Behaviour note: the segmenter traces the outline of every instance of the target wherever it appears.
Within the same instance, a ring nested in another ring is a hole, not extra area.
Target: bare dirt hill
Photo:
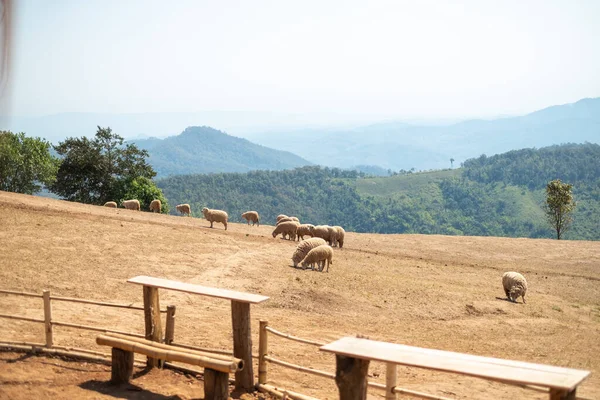
[[[591,399],[600,397],[600,242],[410,235],[347,234],[344,249],[335,249],[334,261],[328,274],[292,268],[290,258],[297,244],[271,236],[272,226],[255,227],[231,223],[227,232],[218,223],[213,230],[205,220],[99,207],[10,193],[0,192],[0,288],[40,293],[46,288],[56,295],[142,305],[142,288],[124,282],[135,275],[147,275],[267,295],[271,300],[252,308],[252,325],[255,347],[258,343],[258,319],[266,319],[274,328],[302,337],[323,341],[360,333],[374,339],[425,347],[591,370],[593,375],[581,386],[577,394]],[[177,305],[175,337],[178,342],[231,350],[231,322],[229,302],[170,291],[160,291],[161,305]],[[399,383],[404,387],[449,397],[474,399],[547,398],[543,394],[467,377],[399,367]],[[143,312],[53,301],[53,318],[57,320],[144,333]],[[275,385],[322,398],[338,398],[333,381],[270,365],[269,380]],[[271,355],[284,360],[333,372],[335,359],[312,347],[270,336]],[[53,370],[73,398],[114,398],[83,383],[98,379],[109,379],[109,373],[86,375],[85,368],[57,368]],[[25,388],[32,397],[49,392],[43,380],[32,387],[28,375],[6,367],[5,356],[0,361],[0,397],[18,398]],[[4,319],[0,340],[44,342],[43,325]],[[527,304],[506,302],[501,284],[501,273],[511,270],[522,272],[528,280]],[[41,299],[0,295],[0,312],[40,318],[43,314]],[[95,332],[55,327],[55,344],[107,351],[94,346]],[[371,367],[372,380],[384,383],[385,365],[374,363]],[[184,399],[191,394],[185,389],[175,394]],[[373,389],[371,396],[378,399],[383,394]],[[188,384],[182,376],[182,389]]]

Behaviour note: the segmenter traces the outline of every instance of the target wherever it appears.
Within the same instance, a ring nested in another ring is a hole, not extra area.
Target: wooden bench
[[[231,309],[233,333],[233,356],[243,360],[246,367],[235,372],[235,383],[236,389],[252,390],[254,386],[254,379],[252,359],[252,346],[250,316],[250,304],[256,304],[266,301],[269,297],[260,295],[193,284],[146,276],[137,276],[126,281],[133,284],[143,285],[143,294],[145,314],[146,334],[146,339],[157,342],[161,341],[162,330],[159,310],[160,308],[158,292],[159,288],[231,300]],[[157,360],[149,357],[148,366],[158,366]]]
[[[345,337],[321,347],[320,350],[336,354],[336,380],[341,400],[358,399],[366,399],[367,373],[370,360],[385,362],[388,366],[388,374],[393,376],[393,386],[388,384],[391,394],[395,393],[396,365],[402,365],[455,373],[521,386],[532,386],[549,389],[550,400],[566,399],[575,400],[577,386],[590,375],[589,371],[580,370],[530,363],[415,347],[352,337]]]
[[[229,380],[229,374],[243,369],[244,365],[243,360],[232,357],[193,350],[183,349],[143,339],[117,334],[107,333],[97,337],[95,342],[99,345],[104,345],[112,347],[111,382],[119,384],[129,382],[133,372],[134,353],[144,354],[149,357],[166,361],[186,363],[204,368],[204,400],[227,400],[229,396],[228,384]]]

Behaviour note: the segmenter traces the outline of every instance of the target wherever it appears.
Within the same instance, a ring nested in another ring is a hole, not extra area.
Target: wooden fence
[[[111,359],[111,354],[87,349],[68,346],[60,346],[55,343],[55,336],[54,327],[65,327],[93,331],[114,333],[141,338],[145,338],[145,335],[133,332],[129,332],[105,327],[99,327],[60,321],[52,319],[52,301],[71,302],[89,304],[104,307],[120,308],[133,310],[144,311],[144,307],[127,304],[104,302],[92,300],[67,297],[52,296],[48,290],[44,290],[42,294],[0,289],[0,294],[12,295],[26,297],[43,298],[44,319],[0,313],[1,318],[44,324],[45,342],[8,341],[0,339],[0,346],[24,350],[30,349],[41,352],[69,356],[83,357],[92,360],[105,362]],[[165,335],[162,342],[178,347],[220,354],[233,355],[233,350],[212,349],[180,343],[175,343],[174,339],[176,306],[169,306],[165,309],[161,309],[160,313],[165,315]],[[165,366],[193,373],[202,374],[202,371],[184,367],[165,362]],[[142,360],[136,360],[141,366]]]
[[[282,393],[293,399],[305,400],[307,396],[299,395],[296,393],[275,388],[268,384],[268,363],[275,364],[287,368],[333,380],[336,378],[335,374],[295,364],[278,359],[269,355],[268,336],[270,334],[283,338],[305,344],[320,347],[327,343],[302,338],[286,333],[281,332],[268,325],[268,321],[261,320],[259,330],[259,363],[258,388],[273,393],[274,390]],[[403,394],[418,398],[436,400],[452,400],[449,398],[407,389],[397,386],[397,365],[392,363],[386,363],[386,385],[373,382],[367,382],[368,387],[383,390],[385,390],[385,396],[386,400],[395,400],[397,394]],[[546,388],[536,386],[511,383],[513,385],[525,389],[543,393],[550,394],[550,391]],[[576,396],[580,400],[589,400],[582,397]]]
[[[30,349],[62,355],[82,357],[99,361],[110,361],[111,354],[79,348],[55,345],[54,340],[54,326],[60,326],[102,332],[108,332],[142,338],[146,335],[107,328],[57,321],[52,318],[52,301],[58,301],[82,303],[106,307],[112,307],[143,311],[143,307],[121,304],[66,297],[52,296],[47,289],[42,294],[30,293],[0,289],[1,294],[39,298],[43,299],[44,319],[33,318],[17,315],[11,315],[0,313],[0,318],[11,319],[44,324],[45,343],[21,342],[0,340],[0,346],[18,349]],[[253,354],[251,358],[258,358],[258,381],[257,388],[281,398],[288,398],[300,400],[308,400],[313,398],[300,393],[278,388],[268,384],[268,362],[287,368],[325,378],[335,380],[335,374],[295,364],[275,358],[269,355],[268,338],[269,334],[308,345],[322,347],[327,343],[302,338],[289,334],[281,332],[268,325],[268,321],[261,320],[259,326],[259,346],[257,355]],[[368,382],[368,387],[385,391],[386,400],[395,400],[398,393],[424,399],[439,400],[452,400],[448,398],[407,389],[397,386],[397,372],[396,365],[388,363],[386,367],[386,384]],[[169,306],[159,312],[166,314],[164,343],[178,347],[232,356],[233,350],[212,349],[179,343],[174,341],[176,306]],[[201,371],[176,365],[165,363],[166,367],[202,375]],[[516,386],[540,392],[548,393],[547,389],[534,386],[517,384]],[[577,399],[588,400],[578,396]]]

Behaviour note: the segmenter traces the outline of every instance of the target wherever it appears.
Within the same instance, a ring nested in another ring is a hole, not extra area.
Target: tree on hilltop
[[[103,128],[99,127],[93,140],[85,137],[77,138],[68,138],[54,148],[63,159],[57,175],[56,182],[50,187],[51,191],[67,200],[91,204],[102,204],[108,201],[120,201],[132,198],[139,193],[154,194],[163,202],[163,210],[168,210],[168,206],[161,191],[157,188],[152,180],[156,173],[146,161],[149,153],[145,150],[140,150],[135,144],[124,144],[124,138],[112,132],[111,128]],[[151,199],[147,202],[143,198],[139,198],[142,208],[147,208]]]
[[[573,185],[561,182],[558,178],[548,183],[546,187],[546,202],[545,211],[548,222],[557,233],[557,240],[560,240],[564,233],[569,229],[572,222],[572,214],[576,205],[571,191]]]
[[[9,131],[0,131],[0,190],[29,194],[33,194],[41,190],[43,186],[50,185],[54,181],[59,164],[59,160],[51,155],[50,150],[51,145],[46,139],[26,137],[24,133],[13,133]]]

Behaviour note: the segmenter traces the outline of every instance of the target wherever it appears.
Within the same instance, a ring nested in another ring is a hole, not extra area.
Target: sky
[[[371,118],[422,119],[463,118],[523,114],[552,105],[574,102],[585,97],[600,97],[600,1],[568,0],[379,1],[375,0],[229,1],[77,0],[69,1],[14,1],[15,11],[10,79],[11,99],[10,114],[17,116],[38,116],[68,112],[124,113],[226,111],[316,115],[363,116]]]

